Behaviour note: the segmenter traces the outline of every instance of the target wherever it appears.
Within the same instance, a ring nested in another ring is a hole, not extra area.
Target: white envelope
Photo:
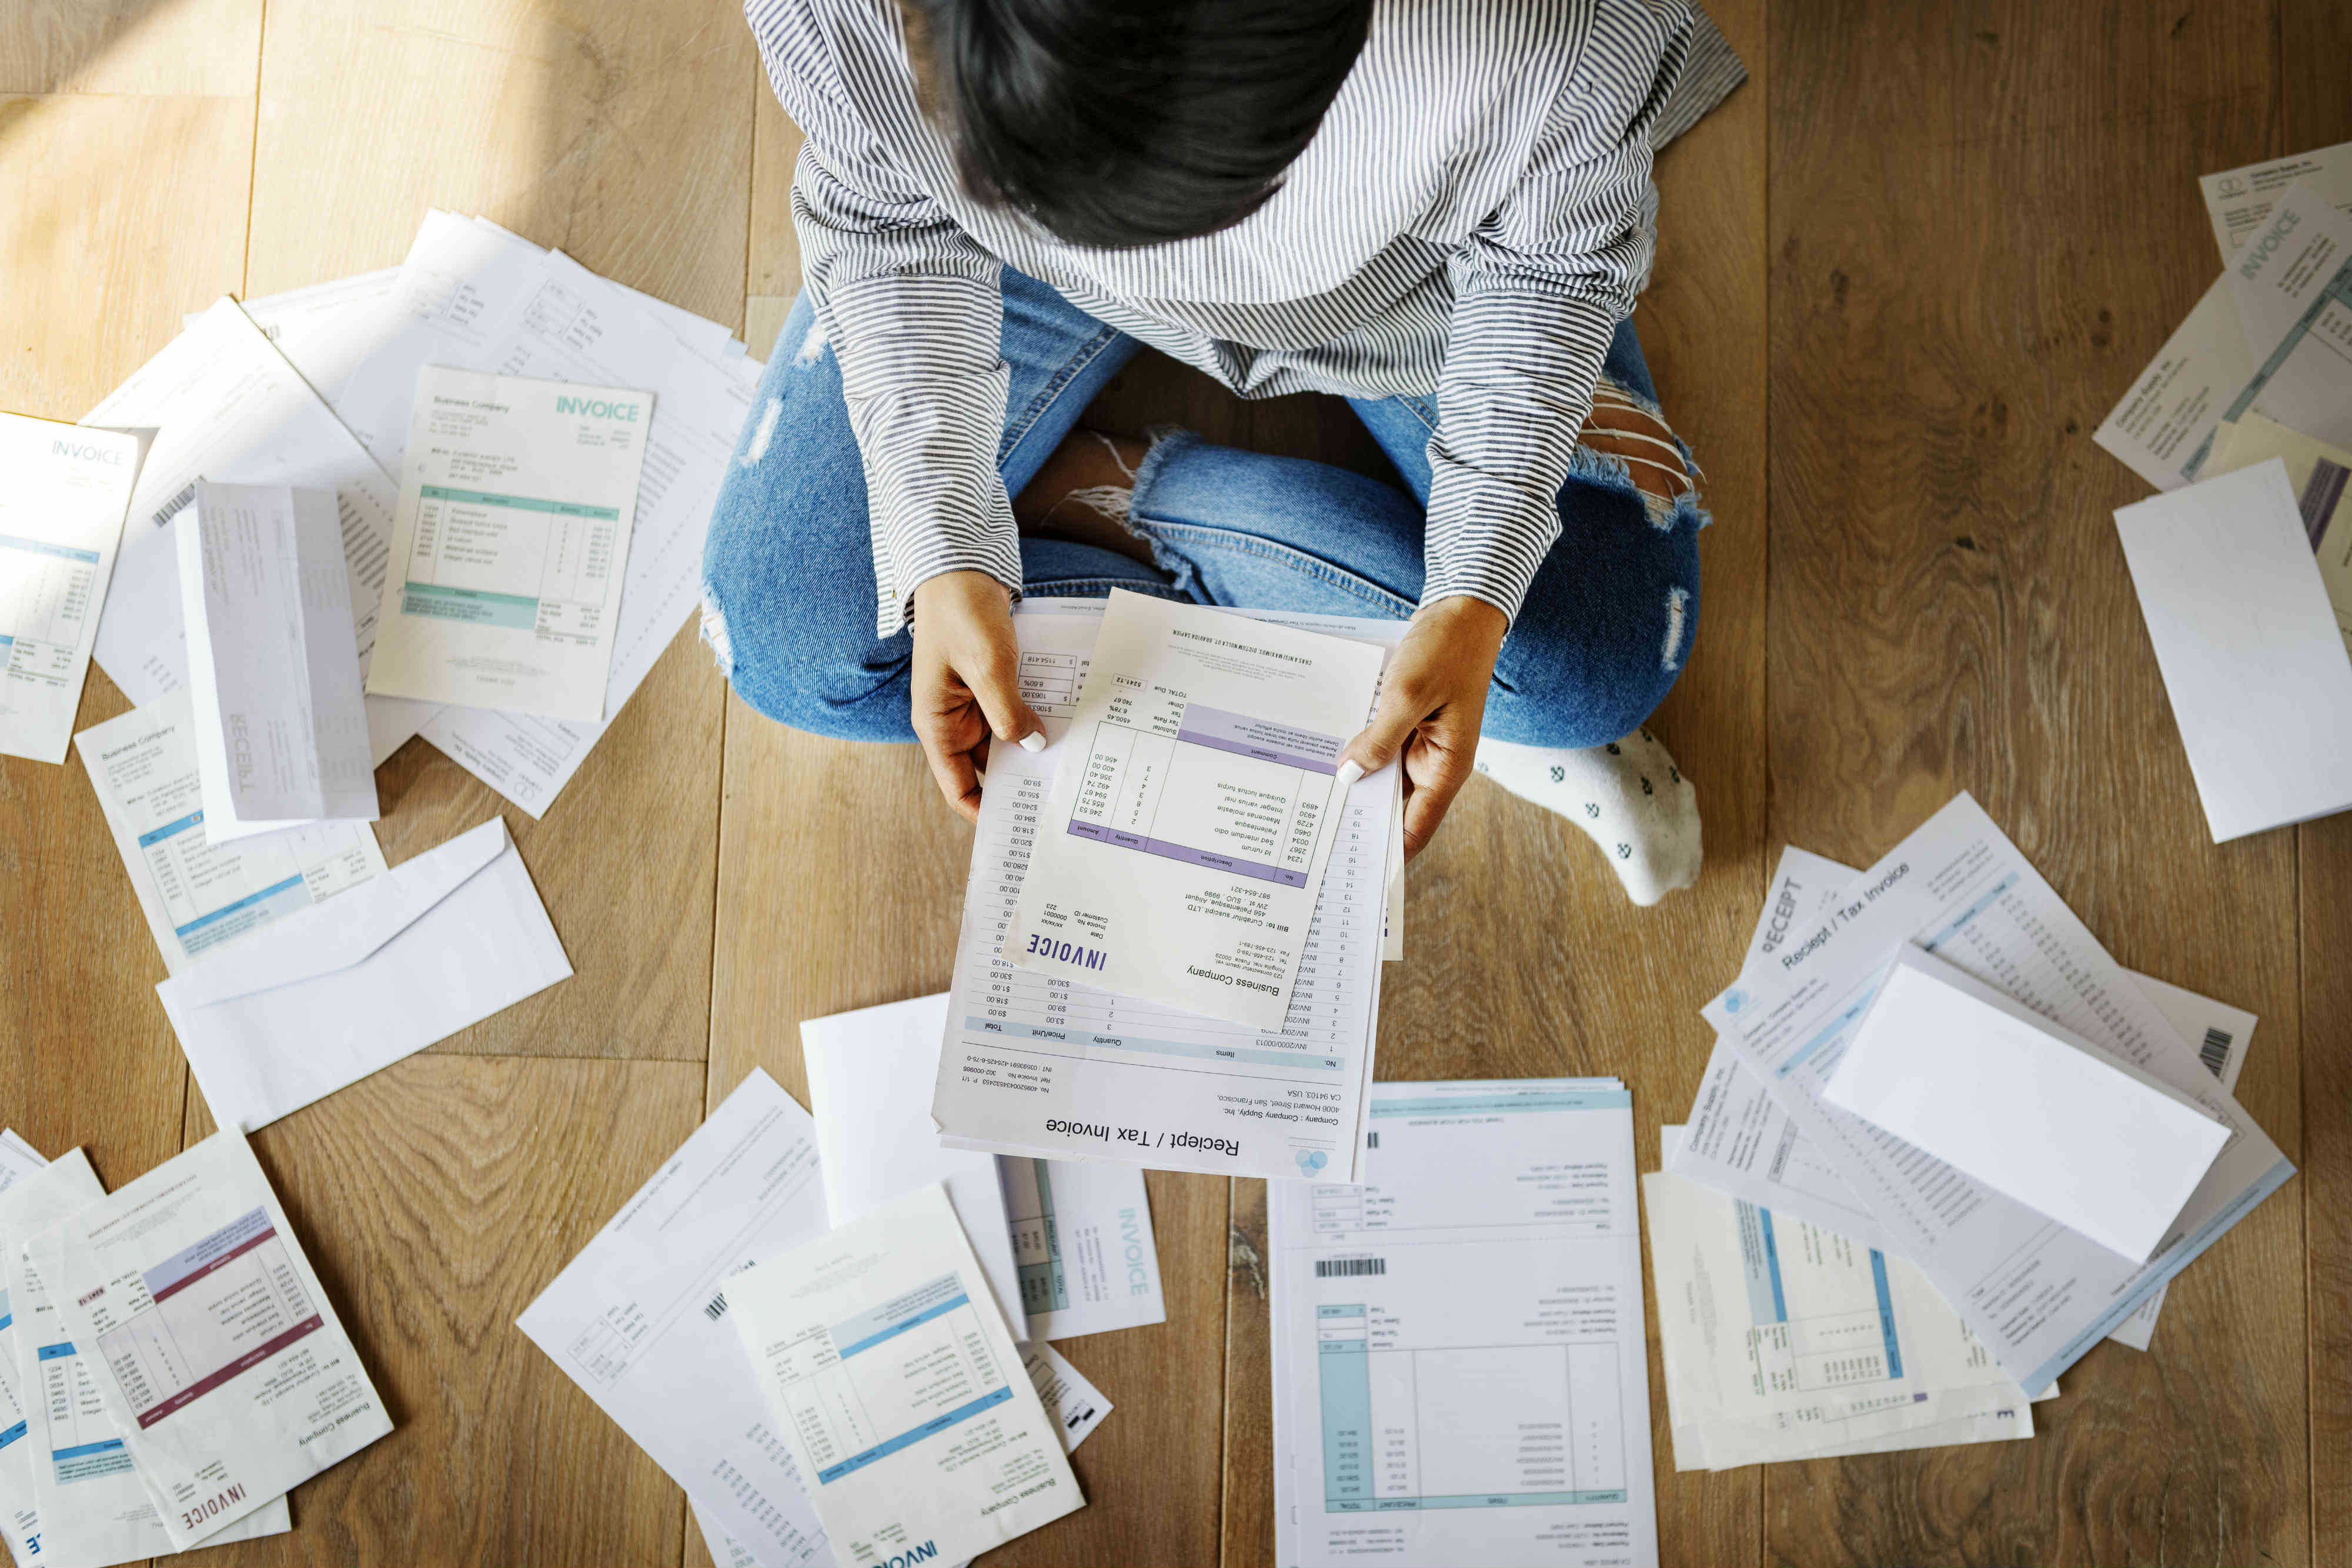
[[[2352,808],[2352,667],[2284,462],[2274,459],[2116,511],[2127,565],[2215,842]]]
[[[156,987],[216,1122],[251,1132],[571,976],[572,968],[502,819],[495,819],[325,903],[279,920],[268,932]]]
[[[2191,1098],[1922,950],[1905,946],[1840,1061],[1822,1097],[2095,1241],[2137,1261],[2151,1258],[2231,1135],[2229,1128]]]
[[[829,1223],[840,1227],[919,1187],[942,1184],[1013,1337],[1029,1338],[1003,1179],[995,1155],[942,1147],[926,1089],[936,1081],[948,1014],[945,994],[803,1021],[801,1027],[803,1058]]]

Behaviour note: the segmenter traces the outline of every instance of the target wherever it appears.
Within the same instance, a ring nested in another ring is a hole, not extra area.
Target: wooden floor
[[[1661,1544],[1667,1563],[2339,1563],[2352,1561],[2352,819],[2210,845],[2107,514],[2144,487],[2090,443],[2091,429],[2219,268],[2194,175],[2352,135],[2352,9],[2339,1],[1720,0],[1716,12],[1755,79],[1661,162],[1664,236],[1640,327],[1669,411],[1711,475],[1703,625],[1687,674],[1654,723],[1701,790],[1709,862],[1697,891],[1639,912],[1567,825],[1477,784],[1411,875],[1408,961],[1390,973],[1380,1048],[1384,1079],[1617,1072],[1633,1084],[1642,1163],[1687,1107],[1710,1038],[1696,1009],[1732,973],[1782,842],[1866,862],[1961,788],[1975,793],[2120,958],[2261,1014],[2240,1096],[2305,1173],[2188,1271],[2147,1354],[2103,1344],[2070,1374],[2033,1442],[1685,1477],[1672,1473],[1653,1351]],[[946,988],[969,843],[908,752],[813,741],[751,716],[684,632],[543,822],[506,812],[578,977],[257,1135],[259,1151],[400,1428],[295,1494],[296,1534],[207,1554],[258,1563],[690,1564],[709,1562],[677,1490],[511,1326],[518,1312],[753,1064],[803,1092],[797,1019]],[[258,295],[398,261],[427,204],[478,213],[765,343],[797,286],[786,196],[793,142],[732,0],[0,0],[0,408],[76,418],[217,295]],[[1273,1561],[1263,1186],[1151,1176],[1170,1321],[1065,1347],[1118,1408],[1075,1459],[1091,1504],[991,1563],[1256,1567]],[[152,987],[163,975],[82,768],[0,760],[0,1116],[49,1153],[82,1143],[110,1185],[134,1177],[211,1129]],[[1244,408],[1147,361],[1107,394],[1112,422],[1180,417],[1225,440],[1360,462],[1367,450],[1345,413],[1305,400]],[[396,862],[500,809],[495,796],[417,740],[382,770],[384,849]],[[79,727],[125,706],[93,670]]]

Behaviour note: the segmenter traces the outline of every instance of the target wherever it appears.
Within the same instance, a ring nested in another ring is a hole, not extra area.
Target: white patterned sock
[[[1481,737],[1476,754],[1477,770],[1522,798],[1546,807],[1573,822],[1598,844],[1634,904],[1646,906],[1696,881],[1702,862],[1701,826],[1694,786],[1681,776],[1671,757],[1644,727],[1599,748],[1574,749],[1518,745]]]

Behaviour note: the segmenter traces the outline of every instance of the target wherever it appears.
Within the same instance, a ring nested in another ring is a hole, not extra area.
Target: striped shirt
[[[782,108],[805,134],[792,195],[807,290],[838,364],[867,480],[881,636],[902,627],[918,584],[945,571],[976,568],[1020,592],[1017,534],[995,463],[1010,374],[1000,355],[1003,266],[1046,282],[1084,311],[1253,398],[1310,391],[1353,396],[1434,395],[1423,601],[1468,594],[1514,615],[1559,528],[1555,507],[1614,326],[1631,311],[1654,249],[1651,134],[1681,69],[1693,25],[1687,0],[1377,0],[1365,47],[1318,131],[1273,197],[1239,225],[1193,239],[1116,252],[1066,245],[1019,214],[987,207],[961,191],[951,146],[919,110],[896,0],[747,0],[746,12]]]

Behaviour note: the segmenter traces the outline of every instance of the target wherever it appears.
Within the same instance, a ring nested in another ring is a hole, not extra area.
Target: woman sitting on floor
[[[1020,742],[1040,728],[1018,693],[1012,603],[1022,595],[1099,595],[1115,587],[1204,603],[1412,619],[1372,720],[1347,753],[1370,770],[1404,753],[1407,852],[1422,848],[1475,767],[1592,834],[1639,904],[1695,880],[1701,857],[1695,792],[1641,726],[1677,677],[1697,625],[1699,512],[1687,451],[1664,423],[1629,316],[1653,252],[1650,130],[1681,68],[1692,18],[1680,0],[750,0],[748,14],[783,109],[806,134],[792,193],[806,283],[778,342],[710,529],[705,570],[705,633],[736,690],[764,715],[830,737],[921,743],[947,800],[974,816],[988,741]],[[1214,446],[1178,431],[1143,442],[1077,428],[1081,412],[1140,345],[1151,345],[1251,398],[1312,391],[1345,396],[1396,466],[1402,488],[1329,465]]]

